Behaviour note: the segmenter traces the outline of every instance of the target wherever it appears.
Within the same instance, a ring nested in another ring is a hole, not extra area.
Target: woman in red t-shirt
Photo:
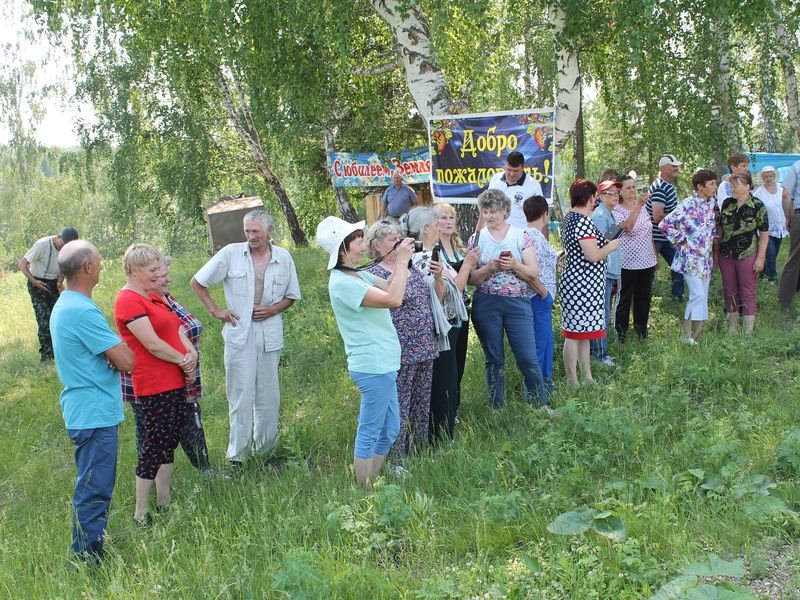
[[[120,335],[134,353],[134,367],[132,374],[134,393],[141,405],[144,425],[144,437],[139,449],[136,471],[136,503],[134,519],[137,524],[146,526],[151,520],[147,504],[155,480],[158,508],[165,507],[170,502],[170,485],[173,471],[174,451],[179,442],[181,429],[186,417],[185,383],[194,376],[197,354],[191,343],[180,330],[180,320],[166,303],[153,293],[160,276],[161,252],[147,244],[132,244],[122,258],[127,281],[115,300],[114,309],[115,322]]]

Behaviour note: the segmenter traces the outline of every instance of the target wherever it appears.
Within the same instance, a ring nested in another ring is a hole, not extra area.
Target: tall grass
[[[508,368],[508,404],[502,413],[488,409],[479,344],[472,338],[456,441],[419,452],[404,463],[413,476],[405,480],[384,479],[371,496],[356,487],[350,465],[359,394],[348,378],[342,345],[328,304],[326,275],[321,254],[306,249],[295,253],[304,298],[286,313],[286,343],[281,366],[282,408],[280,447],[275,456],[254,458],[235,481],[203,480],[178,450],[172,510],[145,532],[133,526],[134,435],[130,413],[122,426],[118,475],[109,527],[108,557],[100,571],[71,563],[68,552],[74,461],[57,402],[60,385],[52,367],[39,367],[33,315],[21,275],[6,272],[0,281],[4,307],[0,335],[0,594],[10,597],[117,597],[463,598],[467,597],[640,598],[649,596],[687,564],[712,552],[724,557],[759,557],[770,548],[797,540],[800,494],[789,435],[797,426],[800,381],[795,320],[777,311],[774,287],[759,287],[761,311],[754,336],[727,337],[718,281],[712,286],[712,319],[700,347],[681,345],[678,320],[684,308],[670,301],[665,269],[658,274],[650,340],[610,346],[619,368],[596,367],[597,385],[575,391],[558,384],[554,402],[562,418],[550,421],[520,401],[518,374]],[[187,281],[204,260],[198,253],[173,263],[173,292],[206,324],[202,341],[204,386],[203,415],[212,458],[222,468],[228,430],[220,329],[191,293]],[[554,536],[546,527],[558,514],[583,506],[612,511],[624,521],[628,538],[616,542],[591,532],[576,536]],[[95,298],[107,315],[123,279],[118,259],[108,260]],[[751,478],[763,474],[767,488]],[[557,381],[564,381],[557,357]]]

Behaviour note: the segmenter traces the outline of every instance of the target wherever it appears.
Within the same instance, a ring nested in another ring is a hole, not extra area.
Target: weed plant
[[[649,340],[610,345],[619,367],[594,367],[597,384],[574,391],[565,386],[557,351],[555,405],[561,417],[551,421],[521,401],[519,376],[510,365],[507,371],[508,406],[500,413],[488,408],[480,345],[472,334],[456,440],[415,453],[405,461],[410,479],[383,478],[371,495],[355,486],[351,463],[359,394],[348,377],[342,344],[329,306],[323,256],[314,250],[295,251],[303,298],[285,314],[286,346],[281,360],[282,424],[279,449],[271,456],[252,458],[234,481],[204,480],[177,450],[173,508],[150,529],[142,531],[133,525],[135,448],[132,417],[128,409],[121,431],[118,471],[104,565],[95,570],[71,562],[68,553],[74,462],[58,404],[60,385],[52,366],[39,366],[33,314],[21,275],[3,272],[0,285],[4,308],[0,332],[0,594],[7,597],[56,598],[264,598],[647,598],[682,571],[686,565],[714,553],[727,560],[743,558],[761,575],[769,570],[763,559],[772,548],[795,542],[800,532],[800,433],[797,421],[800,377],[795,316],[778,311],[775,288],[759,283],[759,315],[754,336],[727,336],[718,273],[711,287],[712,317],[699,347],[682,345],[679,333],[683,305],[670,301],[666,269],[662,265],[656,285]],[[206,257],[199,254],[174,261],[172,275],[174,295],[203,321],[203,418],[213,462],[222,471],[228,430],[220,328],[193,295],[187,282]],[[590,519],[615,519],[625,533],[612,540],[598,526],[579,535],[554,535],[547,528],[560,514],[576,511]],[[95,297],[107,316],[123,279],[119,258],[109,258]],[[221,289],[212,290],[221,304]]]

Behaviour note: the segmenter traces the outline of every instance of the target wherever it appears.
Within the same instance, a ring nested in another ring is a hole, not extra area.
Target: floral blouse
[[[434,324],[429,289],[422,273],[418,270],[412,268],[409,272],[409,277],[401,307],[390,310],[392,320],[399,339],[401,350],[401,364],[414,364],[433,360],[439,356],[438,344],[434,331]],[[368,270],[374,275],[387,279],[393,274],[380,265],[375,265]]]
[[[548,291],[554,299],[556,296],[556,269],[558,256],[556,251],[541,231],[529,227],[526,231],[534,246],[538,261],[539,281]]]
[[[766,206],[758,199],[752,196],[739,208],[736,198],[731,197],[727,198],[722,205],[717,218],[718,235],[720,239],[720,254],[737,260],[745,258],[757,251],[760,233],[769,231],[769,225]]]
[[[659,227],[666,237],[677,248],[671,269],[676,272],[704,279],[710,277],[713,267],[713,242],[717,232],[715,217],[715,198],[704,200],[694,194],[680,203],[677,208],[660,222]]]
[[[526,231],[510,225],[503,240],[496,240],[485,226],[481,231],[478,245],[481,254],[477,268],[483,267],[493,259],[497,259],[502,251],[510,251],[515,260],[521,262],[523,251],[532,246],[532,242]],[[476,287],[476,291],[490,295],[530,298],[534,293],[532,289],[527,282],[520,278],[512,271],[499,270],[493,273]],[[468,249],[474,247],[474,236],[469,240]]]

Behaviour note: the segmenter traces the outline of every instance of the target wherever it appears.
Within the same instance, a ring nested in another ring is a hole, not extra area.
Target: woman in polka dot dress
[[[594,207],[597,188],[592,182],[578,178],[570,188],[571,210],[563,220],[561,226],[561,242],[566,253],[565,264],[560,281],[560,292],[562,316],[562,334],[565,339],[563,355],[565,370],[568,384],[578,387],[577,368],[578,363],[586,383],[593,383],[590,364],[590,340],[602,337],[605,331],[604,299],[605,295],[606,256],[620,245],[618,240],[608,240],[598,231],[591,218]]]

